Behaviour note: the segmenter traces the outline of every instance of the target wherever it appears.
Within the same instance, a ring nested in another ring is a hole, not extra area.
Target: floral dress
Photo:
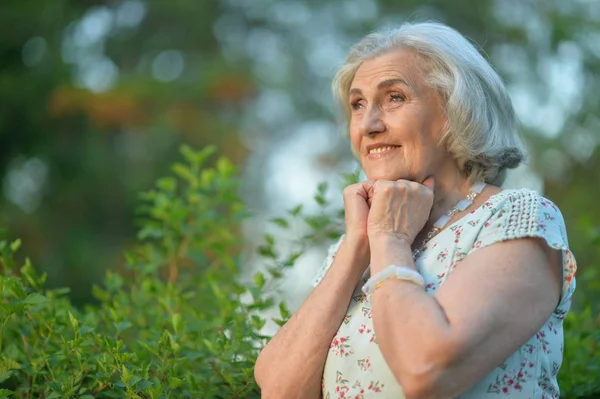
[[[516,351],[479,382],[455,398],[466,399],[480,399],[501,397],[547,399],[560,397],[557,376],[562,361],[563,347],[563,320],[569,309],[575,286],[576,261],[569,249],[563,219],[559,210],[553,203],[531,190],[521,189],[503,191],[490,197],[486,202],[445,229],[427,243],[425,249],[416,260],[416,267],[424,278],[426,292],[433,295],[453,270],[460,265],[460,261],[476,250],[501,241],[530,237],[542,238],[550,247],[562,251],[563,279],[562,294],[559,304],[541,329]],[[353,293],[346,315],[331,343],[323,374],[322,389],[323,399],[346,398],[404,398],[402,390],[380,352],[373,326],[370,300],[360,291],[368,276],[368,269]],[[341,239],[329,249],[329,255],[314,281],[315,286],[319,283],[332,263],[341,243]]]

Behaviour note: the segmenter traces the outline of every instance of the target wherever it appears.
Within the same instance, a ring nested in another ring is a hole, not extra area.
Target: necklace
[[[478,181],[471,186],[470,191],[466,198],[459,201],[446,215],[442,215],[434,224],[433,228],[429,232],[419,247],[414,249],[412,255],[415,260],[423,251],[428,242],[442,230],[448,223],[455,214],[468,208],[472,204],[474,199],[482,192],[486,185],[486,183],[482,181]]]

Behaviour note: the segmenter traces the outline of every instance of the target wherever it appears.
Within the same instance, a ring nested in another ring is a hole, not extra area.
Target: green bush
[[[564,320],[564,336],[565,346],[563,363],[559,375],[559,385],[561,389],[561,397],[568,398],[595,399],[600,398],[600,315],[593,313],[590,301],[583,306],[583,310],[579,312],[571,311]],[[595,269],[589,269],[579,277],[582,281],[595,277]],[[589,295],[600,294],[593,290]]]
[[[0,281],[0,397],[48,399],[59,398],[260,398],[260,392],[253,378],[253,366],[259,351],[269,337],[260,334],[265,322],[264,311],[279,310],[280,319],[274,320],[280,325],[290,316],[285,304],[277,301],[274,288],[286,269],[293,266],[309,245],[330,240],[339,235],[341,212],[332,218],[323,185],[318,186],[314,201],[322,207],[317,215],[305,215],[300,205],[289,211],[285,218],[275,218],[271,222],[280,229],[298,228],[307,232],[294,241],[289,253],[281,254],[274,236],[267,234],[258,251],[266,274],[256,273],[250,283],[239,278],[247,259],[240,226],[247,215],[237,193],[238,186],[234,168],[226,159],[219,159],[213,168],[204,164],[213,151],[210,147],[199,152],[183,146],[182,153],[187,163],[173,165],[174,176],[158,180],[154,189],[141,195],[139,245],[126,253],[122,270],[108,272],[103,285],[94,287],[93,293],[98,303],[79,310],[69,302],[67,289],[44,289],[45,276],[37,274],[28,260],[18,267],[14,255],[20,245],[20,240],[0,242],[0,261],[3,271]],[[565,364],[560,378],[567,398],[582,397],[600,393],[597,381],[598,364],[590,362],[590,351],[599,359],[597,322],[589,311],[567,317]]]
[[[1,263],[4,271],[0,284],[0,340],[0,378],[2,386],[0,397],[35,398],[259,398],[260,394],[253,378],[253,366],[259,350],[267,338],[259,333],[265,322],[260,313],[276,304],[264,291],[266,277],[257,273],[254,284],[242,284],[239,278],[242,262],[241,223],[247,215],[238,197],[234,167],[225,159],[218,160],[215,167],[203,167],[212,150],[195,151],[184,146],[182,151],[187,163],[173,165],[174,176],[158,180],[155,189],[142,194],[140,244],[126,254],[123,270],[108,272],[103,287],[94,287],[93,293],[99,304],[81,310],[74,308],[67,298],[67,289],[44,290],[45,276],[38,276],[27,259],[17,274],[13,255],[20,245],[19,241],[0,243]],[[271,268],[272,273],[280,275],[278,263]],[[282,317],[287,317],[285,306],[280,304]]]

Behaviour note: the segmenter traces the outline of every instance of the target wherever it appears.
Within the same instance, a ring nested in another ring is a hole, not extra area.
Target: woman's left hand
[[[369,190],[370,209],[368,218],[367,231],[370,240],[374,238],[395,238],[404,241],[409,245],[413,243],[416,237],[423,228],[430,215],[434,197],[433,193],[434,183],[433,178],[429,177],[421,184],[407,180],[388,181],[384,180],[379,180],[373,183]]]

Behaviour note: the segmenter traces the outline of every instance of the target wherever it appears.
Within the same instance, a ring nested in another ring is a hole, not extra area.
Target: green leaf
[[[203,357],[204,355],[203,353],[196,351],[190,351],[186,353],[184,357],[188,359],[195,360]]]
[[[286,219],[278,217],[279,218],[275,218],[271,219],[271,222],[281,227],[286,229],[289,228],[289,223]]]
[[[322,182],[318,184],[317,189],[317,194],[323,196],[325,193],[328,187],[328,185],[326,182]]]
[[[12,277],[10,278],[5,278],[4,281],[7,290],[11,292],[17,299],[25,299],[27,295],[21,280],[17,278]]]
[[[10,378],[13,374],[13,372],[11,371],[6,371],[8,372],[0,373],[0,383],[1,383]]]
[[[170,387],[175,388],[182,386],[184,381],[181,379],[174,376],[170,376],[168,379],[168,380]]]
[[[279,327],[283,327],[287,321],[287,320],[280,319],[274,318],[273,317],[273,322],[279,326]]]
[[[286,302],[280,302],[279,306],[279,310],[281,318],[283,319],[287,319],[290,317],[290,313],[285,303]]]
[[[300,204],[288,211],[288,213],[295,217],[300,215],[302,211],[304,205]]]
[[[136,386],[136,384],[142,380],[142,377],[136,375],[132,375],[128,385],[131,386]]]
[[[118,334],[132,327],[134,325],[129,321],[121,321],[117,323],[115,323],[115,328]]]
[[[68,287],[60,287],[62,288],[57,288],[53,289],[50,291],[54,296],[54,297],[66,295],[70,293],[71,291],[72,290]]]
[[[13,253],[17,252],[21,245],[22,244],[21,239],[17,239],[10,244],[10,248]]]
[[[315,194],[314,199],[319,205],[323,206],[327,204],[327,202],[324,196],[320,195],[316,195]]]
[[[226,176],[230,176],[235,172],[235,168],[233,164],[227,158],[223,157],[222,157],[218,159],[217,164],[217,169],[222,175]]]
[[[265,237],[265,240],[269,246],[273,246],[275,243],[275,239],[272,235],[268,234],[265,234],[264,239]]]
[[[272,268],[270,269],[268,269],[268,271],[271,276],[272,277],[276,279],[283,277],[283,274],[278,269]]]
[[[95,331],[96,329],[95,327],[91,326],[82,326],[84,327],[80,327],[79,332],[80,335],[84,335]]]
[[[31,293],[25,298],[23,302],[28,305],[35,305],[45,303],[50,301],[48,298],[41,294],[37,293]]]
[[[10,370],[19,370],[21,369],[21,365],[12,359],[4,356],[0,359],[0,371],[1,373],[5,373]]]
[[[136,383],[136,389],[141,391],[152,387],[154,386],[154,383],[145,379],[143,379]]]
[[[193,173],[190,168],[183,164],[179,163],[175,163],[171,168],[171,169],[176,175],[189,182],[193,182],[196,180],[196,176]]]
[[[175,191],[177,187],[177,180],[174,178],[170,177],[166,177],[158,180],[157,179],[156,185],[160,190],[165,191],[171,193]]]
[[[277,255],[272,246],[260,246],[257,248],[257,252],[262,256],[267,258],[276,259]]]
[[[46,280],[46,274],[38,275],[33,267],[29,258],[25,258],[25,263],[21,269],[21,275],[26,282],[33,288],[37,290],[41,289]]]
[[[251,319],[254,325],[254,328],[258,331],[260,331],[266,323],[266,321],[267,320],[263,319],[257,315],[253,315],[252,314]]]
[[[7,398],[11,397],[14,393],[15,392],[7,389],[0,389],[0,399]]]
[[[282,266],[285,267],[293,267],[296,263],[299,257],[303,255],[303,252],[292,252],[288,257],[283,263]]]
[[[213,145],[209,145],[203,148],[199,151],[194,150],[189,146],[184,144],[180,147],[180,151],[186,160],[192,164],[199,167],[206,161],[206,159],[216,152],[216,147]]]
[[[68,314],[70,323],[73,330],[76,334],[78,334],[79,326],[79,322],[71,312],[69,309]]]
[[[183,323],[182,317],[180,313],[175,313],[174,315],[173,313],[171,320],[173,328],[175,334],[179,334],[182,329]]]
[[[360,169],[353,173],[343,174],[342,177],[343,183],[342,183],[344,187],[354,184],[359,183],[360,179],[360,175],[361,173]]]
[[[266,280],[264,274],[260,272],[256,272],[254,276],[254,282],[256,286],[260,289],[262,289],[264,286],[266,282]]]

